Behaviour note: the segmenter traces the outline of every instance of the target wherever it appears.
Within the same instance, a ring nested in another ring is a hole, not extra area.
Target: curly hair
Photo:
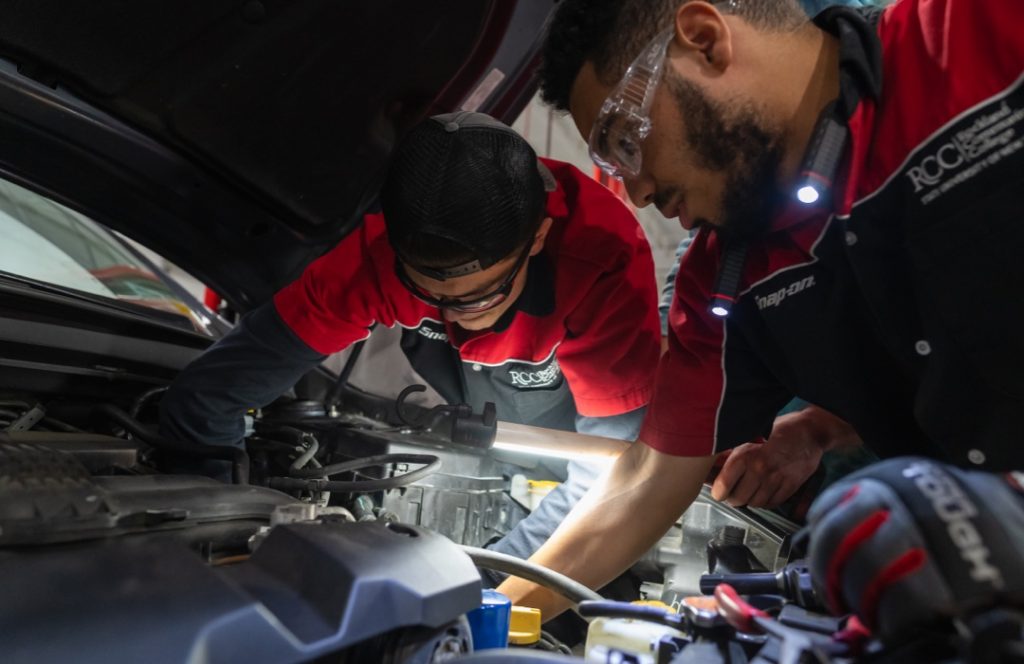
[[[570,90],[584,62],[592,62],[599,78],[609,86],[620,79],[629,65],[645,45],[670,23],[679,5],[692,0],[561,0],[550,25],[544,43],[539,77],[542,100],[560,110],[568,110]],[[734,0],[731,12],[763,31],[785,32],[795,30],[807,22],[807,17],[795,0]]]

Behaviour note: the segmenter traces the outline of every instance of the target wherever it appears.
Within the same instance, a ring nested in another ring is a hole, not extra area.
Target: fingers
[[[782,487],[780,482],[774,481],[768,481],[768,478],[763,478],[756,490],[746,503],[748,507],[766,508],[770,506],[769,504],[773,497],[778,493]]]
[[[800,486],[799,484],[787,483],[783,482],[776,490],[769,499],[765,501],[764,508],[774,508],[779,506],[791,498]]]
[[[732,451],[719,473],[712,486],[712,496],[715,500],[724,501],[729,497],[734,487],[746,471],[746,464],[745,457],[756,445],[747,443],[737,447]]]
[[[712,497],[734,506],[773,507],[785,502],[816,471],[818,458],[809,459],[802,456],[792,456],[771,447],[771,443],[748,443],[737,447],[727,459],[712,487]]]
[[[767,478],[747,471],[740,479],[726,498],[726,502],[735,507],[744,506],[749,505],[751,500],[758,492],[762,488],[762,484]]]

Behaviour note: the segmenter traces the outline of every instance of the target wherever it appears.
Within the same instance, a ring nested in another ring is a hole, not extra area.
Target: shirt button
[[[928,341],[924,340],[920,340],[915,343],[915,351],[918,355],[922,356],[926,356],[930,354],[932,350],[930,345]]]
[[[478,363],[474,363],[472,366],[473,371],[474,371],[478,372],[482,370],[482,365]]]
[[[970,449],[967,455],[968,460],[973,464],[978,465],[984,464],[986,460],[986,456],[981,450],[975,449]]]
[[[852,246],[856,244],[858,240],[857,236],[854,232],[850,231],[846,231],[845,236],[845,242],[847,246]]]

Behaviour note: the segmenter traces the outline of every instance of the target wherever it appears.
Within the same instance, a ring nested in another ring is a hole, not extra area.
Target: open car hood
[[[481,110],[511,121],[533,93],[532,71],[544,23],[555,5],[548,0],[461,0],[439,3],[260,0],[192,0],[178,4],[105,0],[70,4],[61,0],[0,0],[0,175],[40,191],[149,246],[216,289],[241,311],[261,303],[356,225],[375,200],[391,149],[403,132],[428,115],[458,109]]]

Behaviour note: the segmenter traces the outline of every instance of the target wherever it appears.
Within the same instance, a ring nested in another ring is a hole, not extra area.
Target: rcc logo
[[[960,167],[968,159],[955,140],[944,144],[934,154],[924,158],[918,165],[908,170],[907,175],[915,187],[914,192],[919,192],[924,186],[931,187],[940,182],[947,171]]]

